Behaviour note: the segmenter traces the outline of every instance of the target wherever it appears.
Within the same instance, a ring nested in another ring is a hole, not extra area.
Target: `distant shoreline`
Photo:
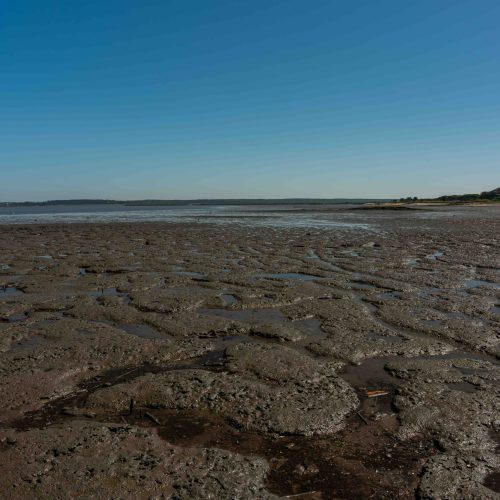
[[[434,206],[495,204],[500,203],[500,187],[489,191],[485,191],[475,194],[446,195],[435,198],[425,198],[411,197],[395,199],[387,198],[247,198],[185,199],[186,200],[165,199],[116,200],[110,199],[72,199],[37,201],[11,202],[0,202],[0,208],[21,207],[35,207],[56,206],[109,205],[129,207],[187,207],[220,206],[289,206],[306,205],[310,206],[341,205],[366,205],[365,209],[403,209],[413,206]]]
[[[61,206],[100,205],[109,205],[134,206],[140,207],[149,206],[155,207],[160,206],[215,206],[219,205],[230,206],[235,206],[276,205],[320,205],[343,204],[384,203],[394,202],[394,199],[335,198],[331,199],[307,198],[285,198],[283,199],[203,199],[181,200],[108,200],[88,199],[66,200],[51,200],[40,202],[0,202],[0,207]]]

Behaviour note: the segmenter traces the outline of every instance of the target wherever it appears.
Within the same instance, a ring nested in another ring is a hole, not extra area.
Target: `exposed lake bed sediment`
[[[0,489],[13,498],[59,498],[79,495],[126,498],[342,498],[498,498],[500,386],[500,209],[496,207],[462,207],[445,211],[359,212],[339,224],[270,225],[245,223],[144,222],[2,225],[0,238]]]

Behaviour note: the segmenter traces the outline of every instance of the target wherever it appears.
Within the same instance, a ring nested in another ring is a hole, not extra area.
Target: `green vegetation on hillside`
[[[500,188],[497,188],[490,191],[485,191],[479,194],[473,193],[462,194],[444,195],[434,199],[420,199],[416,197],[406,197],[399,200],[401,202],[407,203],[424,202],[449,202],[453,203],[468,202],[500,202]]]
[[[483,200],[496,201],[500,201],[500,187],[490,191],[485,191],[479,194],[472,194],[452,195],[448,195],[442,196],[437,199],[447,201],[479,201]]]

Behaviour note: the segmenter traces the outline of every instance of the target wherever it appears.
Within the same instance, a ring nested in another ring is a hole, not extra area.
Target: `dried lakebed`
[[[450,215],[366,214],[367,221],[377,232],[356,231],[352,228],[273,228],[230,225],[144,223],[136,224],[13,225],[1,227],[0,284],[0,489],[12,498],[65,498],[81,495],[120,498],[452,498],[498,498],[499,369],[499,217],[489,209],[460,210]]]

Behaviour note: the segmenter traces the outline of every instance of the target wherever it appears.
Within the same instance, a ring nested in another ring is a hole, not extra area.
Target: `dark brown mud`
[[[462,209],[452,214],[358,212],[354,217],[364,226],[340,226],[334,229],[176,224],[51,225],[4,227],[0,233],[2,260],[0,276],[0,396],[3,409],[0,448],[2,489],[16,482],[17,463],[30,463],[32,449],[64,445],[74,435],[87,436],[91,447],[115,432],[140,436],[130,450],[122,450],[133,472],[128,478],[131,495],[159,495],[153,474],[146,472],[153,486],[145,490],[134,456],[136,445],[154,438],[162,447],[173,445],[190,456],[227,449],[219,458],[225,464],[215,483],[227,477],[237,460],[246,481],[255,476],[244,466],[256,455],[268,492],[300,498],[449,498],[489,497],[498,491],[498,455],[492,431],[497,427],[500,280],[499,245],[500,217],[490,209]],[[240,416],[247,410],[254,423],[272,395],[277,393],[272,419],[295,422],[289,427],[271,427],[267,412],[258,426]],[[29,484],[22,480],[26,497],[36,497],[46,466],[43,452]],[[223,395],[213,404],[199,404],[196,388],[211,383]],[[172,390],[185,399],[185,407],[147,396],[152,387],[162,396]],[[73,466],[71,452],[60,454],[54,470]],[[233,498],[200,478],[200,491],[217,491],[220,499]],[[333,413],[347,393],[344,412],[333,428]],[[91,474],[82,478],[82,488],[98,484]],[[62,478],[52,475],[46,480],[54,492]],[[85,467],[93,460],[82,455],[74,459]],[[320,411],[328,424],[316,426]],[[123,395],[125,405],[112,403]],[[186,375],[200,378],[200,386]],[[110,494],[104,482],[102,496]]]
[[[43,408],[7,425],[21,431],[58,424],[76,418],[84,418],[106,422],[156,428],[159,435],[171,444],[184,447],[218,448],[248,456],[261,456],[271,464],[266,488],[279,496],[299,495],[304,498],[413,498],[418,484],[418,473],[424,460],[436,452],[430,439],[422,436],[403,442],[393,436],[398,425],[396,416],[384,412],[390,409],[391,394],[370,399],[363,392],[370,387],[394,389],[377,370],[381,363],[370,363],[369,371],[377,375],[371,382],[364,380],[366,371],[353,367],[346,372],[345,377],[360,383],[359,390],[362,400],[360,411],[349,417],[345,430],[334,435],[321,437],[285,436],[273,438],[243,430],[230,421],[210,413],[167,410],[139,407],[131,399],[129,411],[122,413],[96,412],[85,409],[85,403],[89,395],[100,388],[127,382],[145,374],[192,368],[194,364],[181,364],[167,368],[145,365],[112,371],[81,384],[77,392],[48,404]],[[196,365],[212,369],[218,356],[222,356],[221,351],[215,351],[197,360]]]
[[[500,493],[500,472],[495,472],[491,474],[490,474],[485,478],[484,485],[488,488],[496,493]]]
[[[258,433],[245,431],[229,419],[224,419],[213,413],[197,411],[178,411],[137,406],[131,398],[128,412],[91,411],[85,406],[89,395],[102,388],[123,384],[149,373],[158,374],[168,371],[198,368],[210,370],[224,370],[225,350],[221,348],[192,360],[172,363],[167,366],[143,365],[111,370],[80,384],[76,391],[46,404],[42,409],[25,414],[22,418],[6,423],[4,427],[15,428],[18,432],[60,424],[76,418],[104,422],[156,428],[159,435],[171,444],[184,447],[219,448],[246,456],[261,456],[271,464],[266,487],[271,492],[281,496],[298,495],[304,498],[407,498],[413,498],[418,484],[418,473],[424,460],[436,452],[431,439],[422,435],[403,442],[395,437],[398,421],[391,405],[399,382],[383,369],[388,359],[370,359],[359,365],[346,367],[341,376],[355,387],[360,399],[360,408],[349,417],[344,430],[331,436],[312,437],[296,436],[267,437]],[[223,345],[251,340],[243,336],[230,339],[221,339]],[[382,393],[372,398],[369,394],[373,391]]]

